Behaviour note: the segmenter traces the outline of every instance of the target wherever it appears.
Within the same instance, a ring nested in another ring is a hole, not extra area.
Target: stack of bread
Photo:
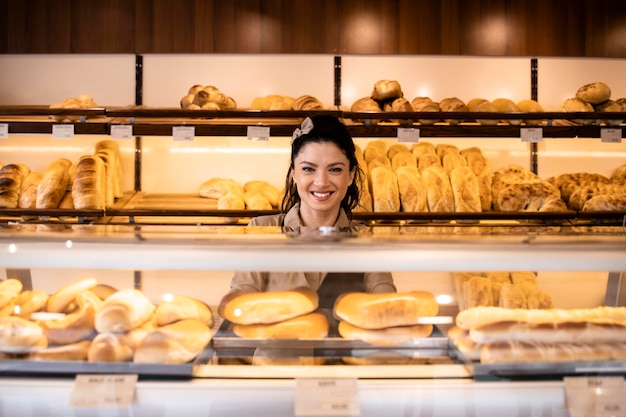
[[[237,108],[237,103],[233,98],[221,92],[217,87],[211,85],[203,86],[205,85],[196,84],[189,88],[188,92],[180,101],[180,106],[182,109],[193,110],[233,110]]]
[[[626,98],[621,98],[614,100],[611,99],[612,90],[605,82],[597,81],[579,87],[574,97],[568,98],[562,102],[560,110],[564,112],[626,112]],[[576,119],[572,120],[556,120],[554,125],[578,125],[582,124],[589,125],[595,123],[595,119]],[[623,118],[603,120],[604,124],[612,126],[618,126],[624,122]]]
[[[333,309],[333,314],[337,318],[339,334],[344,338],[354,340],[360,340],[369,344],[380,346],[396,346],[413,340],[430,336],[433,330],[433,324],[420,324],[420,318],[437,316],[439,307],[432,293],[424,291],[408,291],[410,292],[386,293],[379,294],[355,292],[343,294],[337,299]]]
[[[482,306],[496,306],[508,308],[520,308],[545,309],[553,307],[552,299],[549,293],[539,288],[536,273],[529,271],[515,271],[511,272],[501,271],[492,271],[488,272],[453,272],[453,279],[459,310]]]
[[[124,362],[181,364],[193,360],[207,345],[212,337],[213,314],[208,306],[195,298],[179,295],[173,296],[155,306],[141,291],[134,289],[117,289],[97,282],[94,278],[86,278],[63,287],[49,295],[39,290],[23,290],[20,280],[10,279],[0,282],[0,351],[12,358],[34,360],[73,360],[95,362]]]
[[[271,210],[280,206],[281,195],[277,188],[265,181],[259,180],[250,180],[242,185],[232,178],[224,178],[214,177],[202,183],[198,189],[198,196],[216,201],[218,210]]]
[[[378,80],[374,85],[370,95],[356,100],[351,106],[351,111],[356,112],[414,112],[412,104],[405,97],[399,82],[395,80]],[[388,119],[391,121],[404,125],[412,125],[415,121],[411,119]],[[354,120],[357,122],[377,124],[381,121],[377,119],[366,119],[364,120]]]
[[[615,169],[609,178],[601,174],[581,172],[562,174],[549,179],[552,182],[559,188],[562,197],[570,209],[586,211],[603,211],[626,210],[626,163]]]
[[[560,362],[626,360],[626,307],[602,307],[575,309],[528,309],[497,307],[474,307],[461,311],[456,318],[456,324],[448,333],[450,339],[467,358],[484,364],[546,362]]]
[[[82,94],[77,97],[73,97],[67,98],[62,102],[54,103],[49,106],[49,108],[54,109],[70,109],[93,108],[97,106],[93,98],[90,94]],[[80,115],[52,115],[49,117],[58,122],[76,122],[80,120]]]
[[[494,210],[511,212],[522,211],[529,211],[550,212],[566,211],[567,207],[561,197],[560,191],[554,184],[549,181],[541,179],[538,175],[525,168],[515,165],[507,165],[495,171],[492,176],[492,206]]]

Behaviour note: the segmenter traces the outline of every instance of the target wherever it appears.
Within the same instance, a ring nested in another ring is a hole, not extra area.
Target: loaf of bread
[[[201,197],[217,199],[228,193],[243,195],[243,187],[235,180],[228,178],[211,178],[200,185],[198,192]]]
[[[464,310],[459,313],[456,318],[456,325],[464,329],[468,329],[491,323],[506,321],[514,321],[532,323],[536,324],[545,323],[578,322],[609,323],[618,323],[626,321],[626,307],[604,307],[599,307],[575,309],[511,309],[499,307],[478,307]]]
[[[44,172],[41,180],[38,186],[36,204],[36,208],[47,209],[51,209],[58,208],[60,202],[68,188],[70,177],[69,170],[71,163],[68,159],[63,158],[59,158],[48,166]]]
[[[535,100],[531,99],[524,99],[517,102],[517,106],[518,106],[521,112],[528,113],[541,113],[544,111],[542,106]],[[527,125],[532,126],[536,126],[541,125],[543,121],[540,119],[525,119],[524,122]]]
[[[478,182],[479,196],[482,211],[489,211],[492,207],[492,175],[489,161],[484,156],[479,148],[475,147],[470,147],[460,151],[461,155],[465,157],[467,162],[467,165],[476,176]]]
[[[440,158],[434,153],[425,153],[421,154],[417,157],[418,163],[418,168],[421,173],[426,169],[432,166],[438,167],[443,169]]]
[[[440,108],[439,103],[433,101],[428,97],[415,97],[411,102],[414,111],[419,112],[440,112]],[[423,125],[431,125],[435,124],[438,120],[434,118],[432,119],[418,119],[418,122]]]
[[[74,301],[77,295],[78,294],[85,290],[91,289],[97,285],[97,280],[94,278],[86,278],[74,282],[63,287],[51,294],[47,301],[46,310],[53,313],[60,313],[67,312],[69,307]]]
[[[30,318],[32,313],[40,311],[44,309],[47,303],[48,295],[44,290],[26,290],[18,294],[15,299],[14,315],[25,318]]]
[[[413,153],[409,152],[400,152],[395,154],[390,158],[391,162],[391,168],[394,172],[400,167],[405,166],[409,166],[417,168],[417,158]]]
[[[500,97],[495,99],[491,101],[492,104],[495,108],[497,112],[504,113],[516,113],[521,111],[519,107],[512,99]],[[520,125],[522,120],[518,119],[506,119],[501,121],[503,121],[512,125]]]
[[[518,285],[513,284],[509,283],[510,284],[503,284],[500,289],[499,294],[499,299],[498,306],[506,308],[519,308],[524,309],[528,308],[526,297],[522,288]]]
[[[626,185],[626,164],[624,164],[615,169],[612,173],[610,177],[610,182],[613,183],[619,184]]]
[[[588,344],[578,343],[549,343],[518,341],[507,341],[503,342],[496,342],[484,345],[481,350],[480,362],[484,364],[540,362],[605,361],[613,359],[622,351],[626,348],[626,344],[622,343],[592,343]]]
[[[85,290],[76,295],[75,300],[78,309],[66,315],[61,319],[42,320],[38,322],[45,334],[50,345],[60,345],[73,343],[92,338],[95,333],[95,328],[94,324],[96,315],[102,302],[96,295],[89,291]]]
[[[112,333],[129,331],[140,326],[150,319],[155,309],[154,305],[140,290],[134,289],[123,289],[108,297],[103,303],[95,318],[95,328],[100,333]]]
[[[588,200],[583,206],[582,211],[622,211],[626,210],[626,193],[616,195],[601,195],[595,196]]]
[[[196,298],[179,294],[169,297],[157,305],[154,313],[157,326],[163,326],[184,319],[196,319],[212,327],[214,320],[213,314],[211,308],[204,302]]]
[[[364,149],[363,153],[363,157],[368,164],[375,159],[384,158],[388,159],[387,156],[387,146],[385,142],[381,140],[374,140],[369,142],[368,142]]]
[[[75,209],[90,209],[101,210],[108,206],[112,205],[113,199],[111,178],[107,176],[105,169],[105,164],[99,156],[91,155],[85,155],[80,158],[76,166],[76,176],[72,184],[71,191]],[[108,197],[106,193],[110,193]]]
[[[401,208],[403,212],[428,212],[428,203],[427,198],[428,192],[425,180],[423,179],[416,166],[407,166],[398,167],[395,172],[397,179],[400,198]]]
[[[456,97],[448,97],[440,100],[439,106],[442,112],[467,112],[468,109],[465,103],[460,99]],[[452,125],[457,125],[462,120],[456,119],[446,119],[446,123],[447,122]]]
[[[449,175],[451,171],[455,168],[460,167],[467,167],[467,162],[466,158],[457,152],[445,152],[441,157],[441,163],[443,167],[445,172]]]
[[[431,212],[454,212],[454,197],[449,177],[441,167],[436,165],[433,165],[423,170],[420,170],[422,176],[426,182],[428,194],[427,199],[429,210]]]
[[[450,171],[449,175],[454,201],[455,212],[481,212],[482,210],[478,180],[475,174],[466,166],[458,166]]]
[[[612,183],[596,182],[594,183],[586,183],[578,187],[571,194],[568,203],[569,207],[575,210],[582,210],[586,202],[595,196],[604,195],[613,195],[626,194],[626,185]]]
[[[424,338],[430,336],[433,330],[433,325],[412,325],[382,328],[383,329],[366,329],[358,327],[346,321],[339,321],[338,326],[338,332],[344,338],[350,340],[359,340],[372,345],[381,346],[396,346],[417,339]]]
[[[34,361],[86,361],[88,356],[88,352],[91,345],[91,340],[82,340],[84,341],[57,346],[51,346],[36,349],[29,353],[26,359]]]
[[[582,100],[578,98],[568,98],[562,102],[560,110],[564,112],[576,112],[580,113],[587,112],[593,112],[595,111],[592,105],[588,102]],[[555,124],[559,125],[562,124],[567,125],[572,124],[583,124],[588,125],[593,124],[594,120],[592,119],[574,119],[570,120],[556,120]]]
[[[243,193],[243,197],[245,205],[245,209],[250,210],[272,210],[272,205],[265,195],[259,192],[255,191],[248,191]]]
[[[186,363],[192,360],[204,350],[211,340],[212,336],[210,328],[204,323],[198,320],[190,319],[185,319],[168,325],[160,327],[146,336],[139,344],[134,352],[133,359],[134,363],[147,363],[180,364]]]
[[[98,141],[95,146],[95,154],[100,156],[104,153],[107,153],[111,168],[111,174],[113,178],[113,192],[115,199],[123,196],[124,189],[123,178],[123,172],[121,152],[117,141],[107,139],[105,140]]]
[[[373,90],[371,94],[371,98],[378,101],[384,101],[398,98],[403,97],[403,93],[400,85],[398,81],[394,80],[380,80],[375,83]]]
[[[393,143],[387,148],[387,152],[386,154],[389,159],[389,160],[393,160],[393,158],[396,154],[401,153],[411,153],[410,149],[404,144],[402,143]]]
[[[421,155],[426,154],[436,154],[435,147],[431,142],[419,141],[421,142],[416,143],[411,146],[411,151],[418,159]]]
[[[448,338],[467,360],[476,361],[480,361],[480,357],[482,346],[473,341],[473,340],[470,336],[469,331],[456,326],[452,326],[447,333]]]
[[[421,317],[437,316],[439,307],[432,293],[424,291],[408,291],[410,292],[386,293],[369,293],[355,292],[342,294],[337,300],[333,309],[334,316],[355,326],[365,329],[379,329],[391,327],[416,325]]]
[[[317,98],[311,95],[303,95],[296,98],[292,105],[292,110],[301,110],[305,111],[314,110],[323,110],[324,106],[322,102]]]
[[[41,327],[35,323],[20,317],[14,316],[0,317],[0,351],[6,353],[27,353],[38,348],[42,348],[47,346],[47,340]]]
[[[370,97],[364,97],[355,101],[351,106],[351,112],[378,112],[383,111],[378,102]],[[381,121],[378,119],[353,119],[354,122],[371,124],[376,125]]]
[[[291,110],[295,101],[295,98],[290,96],[277,94],[270,94],[265,96],[255,97],[252,101],[251,105],[251,109],[256,110]]]
[[[261,193],[270,203],[272,207],[279,207],[280,203],[280,193],[278,189],[269,183],[265,181],[259,180],[252,180],[245,183],[243,187],[244,192],[251,192],[253,191]]]
[[[291,318],[310,313],[317,309],[319,300],[317,293],[309,287],[302,287],[291,290],[283,291],[268,291],[260,293],[243,293],[229,299],[220,304],[218,311],[221,317],[235,324],[266,324],[275,323],[287,320]]]
[[[114,150],[110,148],[102,148],[92,157],[98,158],[103,161],[102,178],[102,182],[104,185],[104,199],[106,207],[112,207],[115,201],[116,195],[116,185],[117,181],[116,174],[116,156]]]
[[[43,173],[32,171],[23,179],[21,186],[19,198],[19,208],[36,208],[37,189],[40,182],[43,177]]]
[[[313,312],[275,323],[261,324],[234,324],[232,328],[234,334],[242,338],[257,339],[320,339],[324,338],[328,335],[329,327],[328,320],[325,315],[317,312]]]
[[[390,102],[390,109],[387,111],[398,112],[413,112],[413,108],[411,104],[408,100],[403,97],[399,97]],[[403,126],[411,126],[416,120],[408,118],[402,119],[397,119],[393,118],[392,121],[399,124]]]
[[[87,357],[87,362],[126,362],[132,360],[134,351],[130,346],[123,344],[117,335],[110,333],[101,333],[95,336],[88,350]]]
[[[0,208],[17,208],[19,204],[20,193],[22,184],[26,176],[30,173],[30,169],[26,165],[17,163],[19,164],[9,164],[5,165],[0,168]]]
[[[579,88],[576,93],[576,98],[589,103],[594,104],[598,104],[606,101],[610,99],[611,94],[611,90],[609,86],[603,82],[593,82],[584,85]]]
[[[463,295],[465,300],[463,304],[466,308],[471,308],[481,306],[494,306],[492,283],[487,277],[474,276],[463,283]]]
[[[400,197],[398,187],[397,175],[391,170],[383,166],[379,166],[370,171],[371,179],[371,186],[374,212],[396,212],[400,211]]]

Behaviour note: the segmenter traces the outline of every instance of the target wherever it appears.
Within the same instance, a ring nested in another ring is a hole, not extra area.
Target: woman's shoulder
[[[278,214],[266,215],[256,217],[251,220],[248,225],[251,226],[282,226],[285,215],[283,212]]]

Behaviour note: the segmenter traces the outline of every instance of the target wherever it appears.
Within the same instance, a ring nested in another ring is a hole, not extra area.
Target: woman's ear
[[[356,167],[354,167],[350,172],[350,183],[353,183],[355,181],[356,173]]]

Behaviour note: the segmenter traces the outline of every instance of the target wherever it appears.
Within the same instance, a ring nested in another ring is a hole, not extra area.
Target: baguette
[[[591,308],[571,309],[511,309],[499,307],[477,307],[460,311],[456,318],[456,322],[457,326],[468,330],[475,327],[492,323],[504,321],[515,321],[539,324],[544,323],[579,322],[606,323],[620,323],[626,321],[626,307],[609,307],[604,306]]]
[[[428,212],[427,195],[427,187],[425,182],[418,170],[416,166],[403,166],[396,169],[396,173],[400,198],[401,206],[403,212]]]
[[[140,326],[150,319],[153,314],[155,307],[152,303],[140,290],[132,289],[123,289],[108,297],[103,303],[96,316],[95,323],[95,328],[99,333],[118,332],[123,332],[131,330]]]
[[[360,340],[366,343],[379,346],[396,346],[410,341],[416,339],[428,337],[432,333],[433,325],[416,325],[389,327],[380,329],[366,329],[355,326],[343,320],[338,323],[338,332],[343,338],[351,340]]]
[[[409,291],[411,292],[387,293],[371,293],[355,292],[342,294],[337,300],[332,311],[337,319],[343,320],[355,326],[365,329],[381,329],[391,327],[417,325],[419,317],[437,316],[439,307],[432,293],[423,291]]]
[[[37,361],[83,361],[87,360],[88,352],[91,345],[91,340],[84,340],[79,342],[69,344],[38,349],[31,351],[27,357],[28,360]]]
[[[472,328],[469,332],[473,341],[480,344],[509,341],[552,343],[597,343],[626,342],[626,323],[603,323],[581,322],[537,323],[507,321],[488,324]]]
[[[558,343],[554,344],[548,343],[511,341],[505,342],[497,342],[484,345],[481,350],[480,362],[484,364],[511,363],[546,362],[591,361],[605,361],[610,360],[618,356],[626,348],[626,344],[622,343],[593,343],[589,344],[575,343]]]
[[[237,324],[233,324],[233,331],[238,337],[253,339],[323,339],[328,335],[329,327],[328,320],[324,314],[314,312],[286,320],[281,322],[268,324],[251,324],[247,325]]]
[[[186,319],[159,328],[147,335],[139,344],[133,355],[133,361],[136,363],[150,363],[181,364],[189,362],[197,356],[208,344],[212,338],[212,334],[209,328],[206,324],[194,319]]]
[[[269,324],[284,321],[295,317],[313,312],[318,306],[319,299],[317,293],[309,287],[302,287],[286,291],[271,291],[259,293],[244,293],[231,298],[219,306],[219,314],[225,319],[236,324]]]

